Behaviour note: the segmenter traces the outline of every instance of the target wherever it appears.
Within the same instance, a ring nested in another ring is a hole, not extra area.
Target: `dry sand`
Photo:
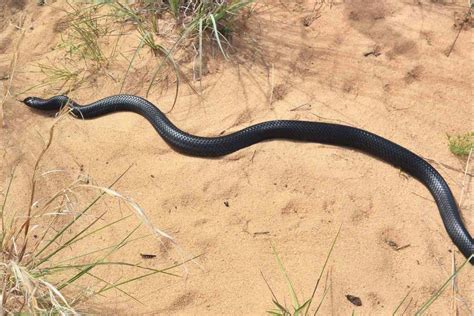
[[[329,289],[321,314],[390,314],[409,290],[412,301],[406,312],[411,315],[451,275],[453,254],[458,265],[464,259],[449,240],[431,195],[422,184],[389,165],[357,151],[337,147],[284,141],[264,142],[217,160],[186,157],[171,150],[144,119],[134,114],[120,113],[87,122],[68,118],[58,123],[53,143],[39,171],[65,170],[42,177],[36,199],[51,195],[82,173],[91,176],[97,184],[106,186],[130,165],[134,165],[116,187],[117,191],[131,197],[145,209],[153,223],[173,236],[186,254],[201,255],[196,264],[187,263],[188,277],[155,276],[122,287],[145,304],[140,304],[117,291],[92,300],[93,307],[102,312],[184,314],[263,314],[273,306],[262,272],[281,302],[291,303],[286,284],[270,247],[275,245],[300,296],[306,299],[311,293],[331,243],[341,225],[341,233],[328,266],[327,285]],[[261,121],[276,119],[295,119],[344,123],[365,129],[394,141],[429,159],[446,179],[458,200],[461,195],[465,164],[449,152],[446,135],[473,131],[473,47],[471,26],[462,31],[449,58],[445,54],[457,34],[455,19],[466,12],[466,1],[401,1],[353,0],[325,5],[318,18],[307,17],[313,2],[298,1],[285,5],[276,1],[259,1],[253,14],[233,38],[238,53],[231,56],[232,62],[212,61],[202,82],[203,93],[201,97],[183,84],[177,104],[168,117],[182,129],[194,134],[210,136],[231,132]],[[31,71],[35,63],[60,60],[61,56],[54,48],[60,40],[57,26],[62,14],[57,9],[14,0],[3,2],[0,26],[0,77],[7,75],[15,44],[22,32],[14,27],[22,14],[26,14],[25,31],[11,91],[16,94],[36,83],[40,75]],[[32,168],[54,119],[32,111],[10,96],[5,105],[4,128],[0,129],[0,188],[4,188],[12,167],[18,163],[10,207],[18,210],[26,207]],[[179,253],[168,244],[169,252],[152,237],[127,245],[115,259],[161,268],[179,259]],[[107,70],[111,76],[99,74],[70,95],[84,103],[119,92],[121,79],[129,63],[124,59]],[[123,92],[144,95],[154,60],[144,52]],[[73,254],[118,241],[138,223],[132,218],[94,240],[70,250]],[[472,309],[473,268],[467,267],[457,281],[459,314],[468,315]],[[108,209],[104,224],[129,213],[122,204],[107,198],[91,211],[93,217]],[[469,230],[474,233],[471,175],[464,180],[463,215]],[[431,308],[432,314],[453,314],[453,295],[450,287]],[[175,92],[171,89],[153,92],[149,99],[164,109],[170,109]],[[122,269],[99,269],[96,273],[112,281],[127,278],[132,272]],[[120,44],[130,59],[136,38]],[[347,293],[362,298],[362,307],[353,306],[346,298]],[[78,204],[85,204],[93,193],[80,194]],[[30,93],[47,97],[49,92],[38,88]],[[158,254],[156,259],[143,259],[139,253]],[[6,90],[8,80],[0,81]],[[323,284],[316,295],[322,296]],[[53,6],[64,7],[58,0]]]

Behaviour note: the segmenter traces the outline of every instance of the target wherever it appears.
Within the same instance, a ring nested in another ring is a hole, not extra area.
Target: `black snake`
[[[442,220],[447,231],[453,242],[467,259],[474,253],[474,242],[462,221],[458,207],[451,191],[446,182],[438,172],[426,161],[412,152],[388,140],[367,131],[344,125],[306,121],[284,120],[269,121],[257,124],[227,135],[216,137],[202,137],[191,135],[177,128],[160,110],[147,100],[136,96],[128,95],[115,95],[90,104],[81,106],[65,96],[56,96],[49,99],[44,99],[33,97],[25,98],[24,103],[30,107],[41,110],[57,110],[68,105],[75,117],[87,119],[119,111],[131,111],[143,116],[149,121],[164,140],[174,149],[188,155],[206,157],[226,155],[259,142],[271,139],[282,139],[329,144],[354,148],[371,155],[400,168],[419,180],[429,189],[439,209]],[[474,264],[474,257],[470,262]]]

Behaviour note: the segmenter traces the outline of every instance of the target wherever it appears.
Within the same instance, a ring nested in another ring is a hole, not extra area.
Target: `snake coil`
[[[25,98],[24,103],[29,107],[41,110],[58,110],[67,105],[76,117],[86,119],[94,118],[114,112],[125,111],[134,112],[146,118],[153,126],[160,135],[172,148],[187,155],[204,157],[223,156],[265,140],[276,139],[284,139],[300,141],[321,143],[354,148],[371,155],[400,168],[420,181],[428,188],[437,204],[441,217],[448,234],[453,242],[466,258],[471,258],[470,262],[474,265],[474,242],[462,221],[458,207],[451,191],[446,182],[438,172],[426,161],[412,152],[388,140],[367,131],[345,125],[305,121],[283,120],[269,121],[254,125],[224,136],[214,137],[200,137],[189,134],[177,128],[160,110],[147,100],[133,95],[116,95],[82,106],[65,96],[56,96],[49,99],[44,99],[33,97]]]

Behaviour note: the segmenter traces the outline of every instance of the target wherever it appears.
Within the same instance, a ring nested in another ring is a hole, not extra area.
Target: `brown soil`
[[[173,236],[187,255],[202,255],[195,263],[187,263],[188,277],[155,276],[122,287],[144,303],[140,304],[117,291],[90,302],[100,312],[184,314],[263,314],[274,306],[262,272],[281,302],[291,303],[286,284],[270,247],[274,244],[302,300],[310,295],[335,234],[342,224],[341,232],[328,267],[328,294],[322,306],[322,314],[391,314],[409,290],[411,302],[406,312],[412,315],[451,275],[453,255],[458,265],[463,259],[448,237],[429,191],[419,182],[383,162],[359,152],[338,147],[282,141],[265,142],[219,159],[203,159],[184,156],[170,149],[143,118],[133,114],[121,113],[89,121],[66,119],[58,123],[53,143],[39,171],[62,170],[66,173],[43,176],[36,200],[60,190],[80,174],[88,174],[100,185],[107,185],[130,165],[134,165],[115,188],[138,202],[147,212],[153,223]],[[467,226],[474,232],[471,175],[464,180],[465,163],[449,153],[446,134],[464,133],[473,130],[473,91],[472,28],[463,29],[449,58],[445,54],[457,36],[456,17],[466,12],[465,1],[437,1],[354,0],[332,2],[308,23],[313,1],[299,1],[284,5],[277,1],[261,1],[233,40],[236,50],[230,62],[208,63],[208,73],[202,78],[202,97],[183,84],[178,101],[169,118],[189,133],[209,136],[232,132],[255,123],[273,119],[295,119],[343,123],[369,130],[404,146],[429,159],[447,181],[458,199],[464,186],[462,209]],[[41,75],[33,71],[34,64],[63,58],[56,48],[68,23],[56,8],[64,5],[59,0],[49,7],[9,0],[0,5],[0,86],[6,89],[10,63],[20,32],[14,25],[26,13],[25,32],[11,94],[19,93],[37,82]],[[0,189],[4,190],[13,166],[18,165],[9,208],[27,209],[30,173],[54,119],[30,110],[10,96],[5,105],[4,127],[0,131]],[[120,92],[121,79],[129,63],[124,58],[105,73],[99,72],[70,95],[82,103]],[[120,260],[160,268],[179,259],[177,252],[151,238],[131,244],[120,251]],[[458,279],[456,299],[450,287],[431,307],[432,314],[453,314],[453,301],[462,315],[472,313],[473,268],[467,267]],[[146,53],[133,69],[123,92],[144,95],[155,61]],[[137,224],[131,220],[93,241],[71,250],[72,254],[119,240]],[[109,209],[104,224],[128,213],[121,204],[109,200],[92,209],[91,217]],[[175,91],[171,87],[148,97],[166,111],[171,108]],[[97,274],[112,281],[128,278],[132,273],[128,269],[98,270]],[[130,59],[137,44],[136,37],[119,44]],[[52,91],[32,90],[33,95],[48,96]],[[317,293],[317,301],[322,295],[324,281]],[[140,254],[156,254],[157,258],[145,258]]]

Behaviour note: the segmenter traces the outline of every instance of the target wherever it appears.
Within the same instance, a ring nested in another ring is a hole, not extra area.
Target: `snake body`
[[[86,105],[80,105],[65,96],[57,96],[47,99],[28,97],[23,102],[30,107],[41,110],[58,110],[65,106],[70,107],[72,114],[79,118],[89,119],[116,112],[123,111],[134,112],[146,118],[153,126],[159,134],[172,148],[187,155],[205,157],[214,157],[226,155],[260,142],[272,139],[281,139],[328,144],[353,148],[374,156],[403,170],[424,184],[430,191],[438,207],[443,222],[447,232],[453,242],[466,258],[470,258],[473,265],[474,244],[473,239],[463,223],[458,206],[448,185],[441,175],[426,161],[412,152],[384,138],[364,130],[348,126],[336,124],[306,121],[284,120],[269,121],[254,125],[224,136],[214,137],[201,137],[189,134],[176,127],[160,110],[147,100],[134,95],[114,95]]]

